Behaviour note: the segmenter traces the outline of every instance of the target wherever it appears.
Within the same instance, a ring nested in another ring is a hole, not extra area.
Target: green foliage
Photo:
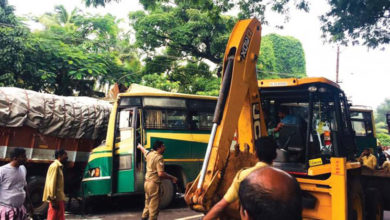
[[[14,86],[64,95],[74,95],[74,91],[79,95],[93,96],[97,94],[95,90],[106,83],[113,83],[120,79],[122,84],[128,85],[133,82],[141,81],[140,71],[141,65],[134,47],[130,43],[128,36],[120,33],[117,19],[109,14],[104,16],[84,14],[79,10],[75,9],[68,13],[63,6],[56,6],[53,13],[48,13],[35,19],[45,26],[45,30],[29,33],[25,27],[18,23],[11,9],[7,8],[9,21],[14,26],[5,28],[4,33],[8,34],[9,38],[0,38],[0,45],[3,39],[12,42],[11,46],[18,49],[8,49],[6,45],[0,51],[0,55],[3,51],[5,55],[0,58],[0,71],[6,71],[0,78],[0,86]],[[13,67],[11,68],[2,68],[1,64]],[[26,33],[18,31],[19,25]],[[0,25],[0,34],[4,29]],[[5,10],[1,10],[0,14],[4,14]]]
[[[335,41],[344,44],[351,42],[355,44],[361,43],[367,46],[373,48],[390,43],[390,24],[389,20],[390,6],[390,1],[386,0],[329,0],[328,3],[332,9],[319,17],[323,24],[321,28],[324,37],[331,42]],[[151,10],[161,5],[186,4],[190,7],[197,5],[200,10],[214,12],[210,15],[224,13],[230,10],[235,6],[238,8],[238,19],[257,17],[264,24],[268,24],[267,17],[264,15],[269,11],[276,12],[283,16],[285,21],[289,21],[289,10],[294,7],[309,12],[309,1],[305,0],[243,0],[239,1],[231,0],[191,0],[187,1],[173,0],[139,0],[146,10]],[[91,5],[96,6],[101,5],[103,6],[112,0],[84,0],[88,6]],[[276,25],[282,28],[283,24]]]
[[[383,133],[379,133],[378,135],[377,133],[377,138],[382,146],[390,146],[390,135]]]
[[[23,26],[16,16],[14,15],[14,11],[13,7],[9,6],[6,0],[0,0],[0,86],[5,86],[10,85],[19,86],[22,69],[23,62],[24,58],[25,42],[29,35],[27,28]]]
[[[258,75],[260,79],[281,78],[296,77],[298,78],[306,76],[305,60],[304,51],[300,42],[296,39],[292,37],[285,36],[281,36],[276,34],[272,34],[262,37],[260,53],[258,64],[258,69],[260,73]]]
[[[386,113],[390,112],[390,99],[386,99],[377,107],[376,112],[375,119],[376,123],[375,125],[376,129],[377,137],[381,144],[385,146],[390,146],[390,137],[386,120]]]
[[[325,14],[321,16],[322,26],[324,37],[331,41],[336,41],[346,45],[350,41],[354,44],[362,43],[368,47],[374,48],[381,45],[390,43],[390,22],[389,18],[390,10],[390,1],[386,0],[330,0],[329,3],[331,7],[331,10]]]
[[[230,32],[234,25],[235,21],[231,17],[221,16],[210,16],[210,11],[204,11],[198,8],[189,8],[186,6],[167,6],[156,8],[147,14],[143,12],[134,12],[129,15],[131,21],[136,32],[136,45],[148,53],[154,53],[158,48],[165,47],[173,51],[177,51],[175,55],[182,57],[189,57],[193,56],[202,59],[206,59],[214,63],[220,63]]]
[[[388,98],[387,98],[377,107],[376,112],[375,120],[378,124],[378,122],[382,122],[386,123],[386,113],[390,112],[390,99]]]

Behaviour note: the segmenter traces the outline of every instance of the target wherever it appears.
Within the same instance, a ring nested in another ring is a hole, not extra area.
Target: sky
[[[372,107],[374,109],[387,98],[390,98],[390,45],[384,47],[384,50],[378,49],[368,49],[363,46],[356,46],[340,47],[339,81],[341,81],[340,85],[354,105],[364,105]],[[272,25],[282,24],[283,20],[279,16],[272,13],[266,14],[267,18],[271,25],[262,27],[262,35],[273,33],[294,37],[301,41],[305,52],[307,75],[311,77],[325,77],[331,80],[335,81],[336,75],[336,59],[337,49],[336,45],[324,43],[321,36],[319,16],[325,13],[329,8],[325,0],[311,1],[309,13],[291,9],[289,22],[284,24],[284,29],[276,29]],[[92,8],[85,8],[81,0],[36,0],[32,1],[20,0],[9,0],[9,4],[15,6],[15,10],[16,15],[21,16],[31,15],[38,16],[48,12],[53,11],[55,5],[63,4],[69,11],[76,7],[92,14],[101,14],[110,13],[115,16],[122,19],[127,20],[127,16],[130,11],[143,10],[142,6],[135,0],[123,0],[118,3],[114,2],[107,4],[106,7]],[[39,26],[31,24],[31,29],[39,28]]]

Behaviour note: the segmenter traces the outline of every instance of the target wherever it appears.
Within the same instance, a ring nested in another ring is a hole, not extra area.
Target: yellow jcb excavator
[[[187,189],[185,197],[186,202],[195,210],[203,212],[207,212],[223,195],[229,187],[236,172],[243,167],[253,166],[257,161],[254,151],[254,145],[262,135],[266,135],[265,123],[263,118],[261,105],[257,82],[256,67],[260,47],[261,33],[261,27],[260,22],[256,19],[241,20],[236,24],[229,39],[224,56],[223,69],[223,79],[220,93],[214,116],[212,130],[207,149],[203,165],[199,176]],[[236,211],[239,207],[235,204],[235,206],[227,216],[231,215],[237,217],[239,217]],[[231,144],[235,135],[238,141],[231,151]]]
[[[303,218],[308,219],[330,219],[334,220],[357,219],[383,219],[383,205],[388,205],[386,196],[381,197],[380,186],[370,183],[369,178],[362,181],[361,166],[355,159],[356,155],[355,136],[350,119],[348,102],[344,93],[337,84],[323,78],[266,80],[257,82],[256,65],[260,46],[261,26],[257,19],[241,20],[235,25],[227,45],[223,62],[223,79],[220,93],[213,121],[213,126],[201,172],[195,181],[187,186],[185,197],[185,201],[192,209],[205,213],[209,211],[213,205],[221,199],[229,187],[237,171],[245,167],[253,166],[257,161],[254,152],[254,146],[259,137],[268,135],[266,124],[270,129],[273,121],[277,121],[278,109],[288,108],[291,114],[296,113],[296,124],[285,125],[278,134],[272,134],[278,143],[277,157],[273,165],[288,172],[296,177],[304,193],[303,204]],[[221,219],[239,219],[239,205],[237,201],[228,207]],[[237,144],[232,144],[233,138],[237,140]],[[363,190],[363,185],[371,190]],[[366,210],[370,215],[366,216]]]

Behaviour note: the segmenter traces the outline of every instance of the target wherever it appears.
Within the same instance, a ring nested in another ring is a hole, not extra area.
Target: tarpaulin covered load
[[[105,132],[107,127],[111,106],[108,102],[88,97],[67,97],[35,92],[33,91],[10,87],[0,87],[0,126],[7,127],[17,127],[28,126],[37,129],[41,133],[45,135],[50,135],[65,138],[75,138],[96,139],[99,137],[105,136]]]

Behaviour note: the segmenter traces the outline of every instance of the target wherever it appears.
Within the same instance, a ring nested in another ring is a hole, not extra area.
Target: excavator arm
[[[254,150],[254,146],[261,136],[266,135],[266,131],[259,94],[257,82],[256,66],[260,47],[261,35],[261,27],[260,22],[256,19],[240,20],[235,26],[230,36],[226,49],[223,62],[223,79],[219,97],[214,115],[212,131],[210,137],[202,169],[199,175],[195,181],[187,186],[185,197],[185,201],[192,209],[202,212],[207,212],[214,204],[220,200],[230,185],[237,171],[242,168],[252,166],[257,162]],[[232,142],[235,137],[237,138],[237,144],[232,147]],[[236,210],[239,207],[231,207]]]

